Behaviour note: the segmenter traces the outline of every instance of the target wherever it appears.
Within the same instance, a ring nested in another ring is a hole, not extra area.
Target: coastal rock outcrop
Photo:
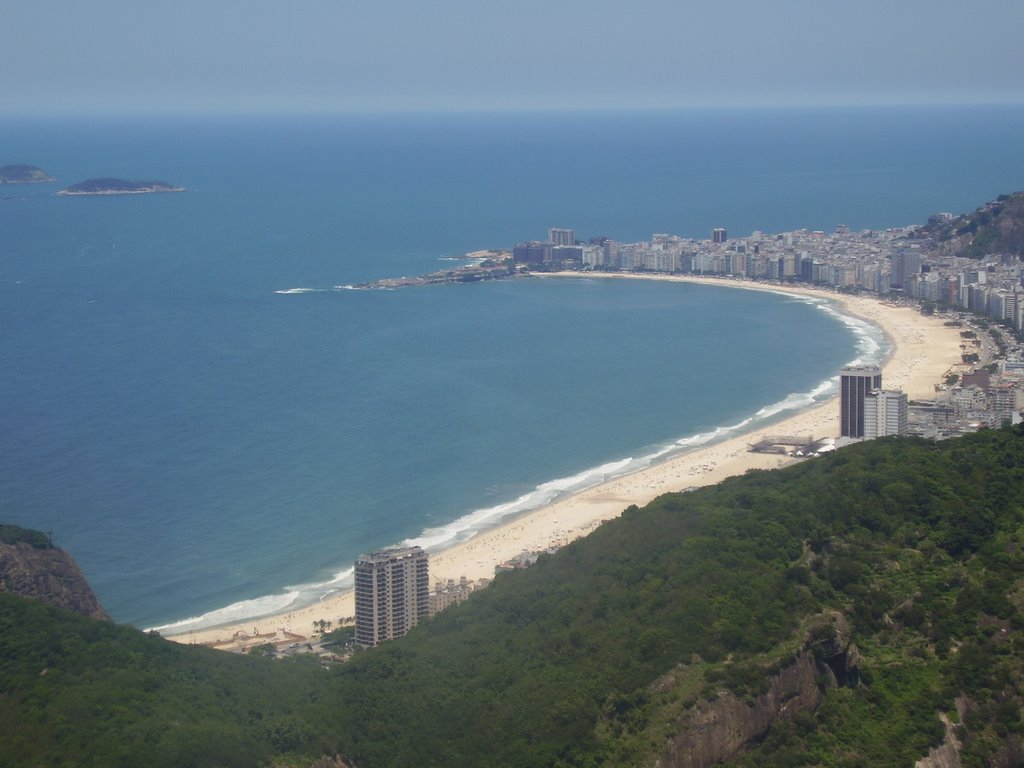
[[[817,709],[827,690],[842,685],[856,685],[858,680],[859,653],[852,643],[849,624],[840,613],[824,616],[811,630],[805,643],[792,662],[782,668],[772,677],[767,691],[752,700],[739,697],[730,692],[722,692],[713,700],[701,700],[688,709],[678,721],[678,735],[669,739],[664,751],[655,764],[655,768],[706,768],[724,761],[761,740],[773,724],[780,719],[792,719],[798,712]]]
[[[0,591],[38,600],[96,619],[110,620],[75,561],[66,551],[50,545],[44,535],[11,526],[1,526],[6,533],[13,529],[21,534],[0,536]]]

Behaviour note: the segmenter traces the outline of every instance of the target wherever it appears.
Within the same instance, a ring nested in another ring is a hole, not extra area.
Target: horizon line
[[[50,109],[0,109],[0,118],[21,120],[34,119],[157,118],[237,118],[251,117],[272,118],[405,117],[546,115],[655,114],[698,112],[742,112],[892,110],[992,108],[1024,107],[1023,98],[968,101],[914,101],[784,102],[775,104],[755,103],[708,103],[684,105],[649,105],[615,106],[586,105],[574,106],[549,105],[489,106],[484,107],[456,106],[432,108],[400,107],[323,107],[313,108],[295,107],[284,109],[257,106],[221,109],[187,108],[174,110],[161,108],[117,108],[86,110]]]

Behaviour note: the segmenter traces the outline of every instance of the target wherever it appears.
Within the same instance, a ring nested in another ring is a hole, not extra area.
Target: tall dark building
[[[725,228],[714,228],[712,231],[712,243],[724,243],[728,240],[727,231]]]
[[[356,622],[355,641],[362,646],[373,646],[404,635],[414,626],[429,616],[429,565],[427,553],[418,546],[370,553],[359,558],[355,566],[355,596]]]
[[[877,366],[850,366],[842,369],[840,376],[840,436],[861,438],[865,436],[865,398],[869,391],[881,389],[882,384],[881,369]]]
[[[814,283],[814,263],[813,258],[805,257],[800,259],[799,266],[799,281],[807,283]]]

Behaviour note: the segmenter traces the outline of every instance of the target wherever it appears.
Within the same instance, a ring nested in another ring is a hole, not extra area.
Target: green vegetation
[[[16,525],[0,523],[0,541],[11,546],[20,542],[28,544],[37,549],[48,549],[53,547],[52,543],[48,534],[38,531],[23,528]]]
[[[929,225],[923,228],[923,232],[934,237],[944,250],[955,255],[979,259],[991,254],[1024,255],[1024,191],[1007,195],[1000,195],[997,199],[982,206],[973,212],[955,218],[952,222]]]
[[[777,722],[759,745],[735,758],[736,766],[908,766],[944,737],[939,712],[958,722],[967,766],[986,765],[1019,741],[1024,680],[1024,431],[1016,427],[938,443],[912,439],[885,439],[859,444],[784,470],[753,472],[711,488],[662,496],[523,571],[498,576],[492,586],[392,643],[357,654],[348,664],[326,671],[310,660],[273,661],[175,645],[130,629],[89,621],[19,599],[0,596],[0,765],[222,765],[289,764],[327,754],[342,754],[361,766],[599,766],[653,765],[681,716],[696,700],[729,691],[749,702],[767,690],[769,678],[796,658],[808,635],[819,645],[820,614],[838,610],[848,619],[861,656],[858,676],[828,691],[820,708]]]
[[[88,619],[36,602],[0,593],[0,723],[4,723],[0,747],[0,765],[95,766],[254,766],[271,754],[324,753],[323,742],[315,735],[327,732],[321,700],[326,697],[328,677],[314,661],[301,658],[278,661],[257,657],[230,655],[207,649],[183,646],[128,628]]]

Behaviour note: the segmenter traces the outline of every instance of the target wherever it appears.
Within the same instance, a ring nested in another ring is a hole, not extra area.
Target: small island
[[[91,178],[61,190],[56,194],[69,196],[76,195],[101,195],[142,194],[175,192],[183,192],[185,188],[175,186],[163,181],[153,180],[146,180],[140,181],[106,177],[102,178]]]
[[[24,164],[12,164],[0,166],[0,184],[25,184],[53,182],[55,179],[39,168],[35,166]]]

